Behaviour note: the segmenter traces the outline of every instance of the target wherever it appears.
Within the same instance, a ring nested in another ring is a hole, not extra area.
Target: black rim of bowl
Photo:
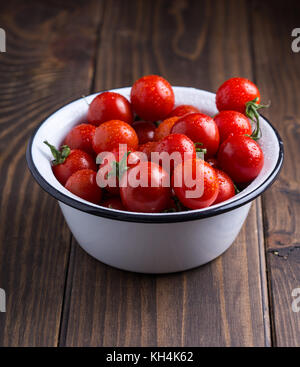
[[[266,190],[272,184],[279,173],[282,166],[284,153],[282,140],[278,132],[266,118],[262,116],[267,122],[273,130],[278,140],[279,146],[279,152],[278,159],[274,168],[265,180],[257,188],[245,195],[233,201],[217,207],[209,207],[205,209],[171,213],[135,213],[124,211],[118,211],[103,207],[94,207],[86,203],[81,202],[61,192],[48,183],[41,175],[34,164],[32,156],[32,144],[36,134],[39,129],[47,119],[46,119],[37,126],[28,143],[26,151],[26,158],[30,172],[38,183],[45,191],[58,200],[63,203],[74,208],[92,215],[122,221],[141,223],[171,223],[189,221],[216,216],[240,207],[252,201]]]

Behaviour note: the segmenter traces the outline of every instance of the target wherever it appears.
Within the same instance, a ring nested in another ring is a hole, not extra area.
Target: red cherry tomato
[[[214,118],[214,120],[218,127],[220,136],[220,143],[226,140],[230,135],[235,134],[244,134],[251,135],[252,131],[251,125],[249,119],[243,114],[239,112],[235,111],[230,111],[225,110],[218,113]]]
[[[154,140],[155,130],[156,130],[156,126],[153,122],[141,121],[134,121],[132,125],[137,134],[139,142],[139,144],[144,144],[148,142],[150,142]]]
[[[141,160],[140,152],[130,152],[118,149],[115,149],[111,152],[104,152],[101,158],[102,162],[99,167],[97,175],[97,182],[100,187],[104,188],[113,195],[119,195],[119,181],[128,168],[132,167],[138,164]]]
[[[197,108],[191,105],[178,105],[168,116],[168,118],[178,116],[176,117],[180,117],[191,113],[200,113],[200,110]]]
[[[213,119],[205,114],[199,113],[193,113],[188,115],[181,117],[174,125],[171,130],[171,134],[183,134],[187,136],[195,143],[202,143],[201,148],[205,148],[207,151],[205,155],[205,159],[211,157],[217,152],[219,145],[219,141],[220,141],[218,128]]]
[[[231,78],[223,83],[219,88],[216,95],[216,104],[219,111],[228,110],[232,110],[237,111],[241,113],[245,113],[245,104],[250,101],[253,101],[256,97],[257,99],[256,103],[259,104],[260,102],[260,93],[256,85],[249,80],[244,78]]]
[[[215,171],[217,174],[219,185],[219,190],[218,195],[216,199],[212,204],[216,204],[224,201],[229,199],[234,196],[235,196],[235,189],[234,184],[230,177],[224,172],[220,170],[215,168]]]
[[[131,126],[124,122],[119,120],[111,120],[104,123],[97,127],[93,139],[93,148],[96,154],[106,151],[111,151],[118,148],[120,144],[126,144],[129,151],[130,150],[136,150],[138,143],[138,139],[137,135],[135,131]]]
[[[70,154],[66,159],[64,163],[55,165],[52,167],[54,174],[60,183],[64,185],[69,177],[74,173],[79,170],[86,169],[90,169],[96,171],[97,167],[95,161],[91,156],[84,152],[80,150],[71,150]]]
[[[142,153],[146,154],[147,157],[150,162],[151,158],[151,153],[155,151],[157,143],[155,142],[148,142],[148,143],[141,145],[138,147],[138,151],[142,152]]]
[[[118,197],[110,197],[112,198],[108,198],[103,201],[102,202],[100,205],[108,208],[113,209],[125,211],[126,209],[121,201],[122,200]]]
[[[174,192],[182,204],[188,208],[193,209],[199,209],[207,207],[213,203],[216,199],[219,191],[219,186],[217,174],[214,169],[206,162],[200,159],[193,159],[184,162],[175,168],[172,179],[172,184]]]
[[[134,110],[139,117],[147,121],[155,121],[164,119],[172,110],[174,105],[174,93],[172,88],[170,84],[163,78],[159,76],[155,75],[149,75],[141,78],[136,81],[133,85],[131,91],[131,102]]]
[[[174,167],[185,160],[191,159],[196,157],[196,150],[193,142],[186,136],[182,134],[171,134],[166,137],[157,143],[155,150],[156,152],[161,153],[165,152],[170,155],[175,152],[179,153],[178,156],[171,160],[170,165],[170,172],[173,172]]]
[[[96,127],[94,125],[88,124],[80,124],[71,129],[71,130],[68,134],[65,139],[64,144],[69,146],[72,149],[79,149],[93,155],[94,151],[92,145],[92,141],[95,131]]]
[[[169,176],[160,166],[150,162],[143,162],[128,170],[127,174],[122,177],[120,184],[121,201],[127,209],[127,210],[137,212],[160,212],[167,208],[168,206],[171,194],[171,188],[165,185],[169,184]],[[139,181],[138,184],[134,184],[135,179]]]
[[[66,145],[62,146],[61,150],[57,150],[54,146],[45,141],[44,143],[50,148],[54,158],[52,162],[52,169],[55,176],[60,183],[64,185],[69,177],[74,173],[79,170],[86,169],[90,169],[96,171],[97,167],[95,161],[90,155],[83,151],[76,149],[72,150]]]
[[[102,195],[102,191],[100,187],[96,184],[96,173],[92,170],[88,169],[84,169],[76,172],[71,175],[68,179],[65,185],[65,188],[74,194],[85,200],[89,201],[96,204],[100,203]]]
[[[178,121],[179,117],[172,117],[166,119],[160,123],[155,132],[154,139],[155,141],[159,141],[166,137],[166,136],[170,135],[171,131],[172,128],[176,121]]]
[[[223,170],[231,177],[234,182],[239,183],[248,183],[257,177],[263,167],[264,161],[263,153],[258,143],[249,137],[242,135],[232,135],[221,144],[218,154],[218,165]]]
[[[123,96],[117,93],[113,92],[105,92],[96,96],[93,100],[89,106],[87,117],[88,123],[98,126],[106,121],[115,120],[120,120],[130,124],[133,122],[133,113],[129,101]]]

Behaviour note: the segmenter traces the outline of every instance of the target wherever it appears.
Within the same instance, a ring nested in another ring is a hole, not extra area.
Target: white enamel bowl
[[[85,121],[88,106],[85,100],[79,99],[58,110],[43,122],[39,126],[32,136],[28,145],[26,154],[29,167],[32,174],[42,188],[57,199],[67,223],[76,239],[82,248],[92,256],[104,263],[122,269],[136,272],[149,273],[165,273],[181,271],[199,266],[212,260],[219,256],[232,244],[239,232],[246,218],[253,200],[270,186],[279,172],[283,159],[283,147],[281,139],[276,131],[266,119],[260,118],[262,137],[259,142],[264,153],[265,159],[264,166],[258,177],[243,191],[228,201],[203,209],[178,213],[161,213],[155,214],[127,212],[105,208],[88,202],[74,195],[68,191],[56,180],[51,168],[51,155],[49,149],[42,141],[47,140],[58,147],[70,129],[75,125]],[[183,104],[191,104],[210,116],[214,116],[217,112],[215,104],[215,94],[192,88],[174,87],[176,105]],[[122,88],[115,91],[129,98],[131,88]],[[91,102],[96,94],[86,97],[87,102]]]

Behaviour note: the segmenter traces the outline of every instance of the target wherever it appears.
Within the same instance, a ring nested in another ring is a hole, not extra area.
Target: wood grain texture
[[[280,346],[300,346],[300,314],[292,311],[292,289],[300,287],[300,166],[299,162],[300,148],[300,107],[299,103],[300,87],[300,53],[293,53],[291,47],[292,38],[291,34],[293,29],[299,26],[300,5],[298,1],[272,2],[261,2],[255,1],[253,7],[252,28],[255,29],[254,36],[254,58],[257,82],[262,91],[264,98],[272,100],[272,107],[265,114],[279,131],[285,145],[285,157],[284,166],[279,178],[272,188],[265,193],[263,200],[265,235],[267,249],[268,268],[270,291],[273,313],[273,324],[274,344]]]
[[[270,345],[270,330],[266,292],[265,265],[260,201],[254,203],[246,223],[234,244],[223,256],[204,266],[184,273],[156,276],[134,274],[114,269],[96,261],[83,252],[74,241],[72,251],[60,342],[62,346],[256,346]],[[214,91],[226,78],[237,75],[252,78],[251,54],[247,46],[250,42],[247,3],[243,1],[134,1],[108,0],[106,6],[100,37],[100,44],[95,79],[95,91],[129,85],[142,74],[157,73],[163,75],[174,85],[185,85]]]
[[[11,1],[0,3],[0,25],[5,29],[7,36],[7,53],[0,53],[0,193],[0,287],[5,289],[7,297],[7,313],[0,313],[0,346],[55,346],[58,342],[65,282],[70,246],[70,234],[55,201],[42,191],[30,176],[25,160],[25,150],[28,139],[34,128],[48,115],[64,104],[89,91],[91,81],[96,41],[96,32],[101,16],[100,4],[96,1],[81,1],[76,3],[69,1],[49,1],[47,6],[37,1]]]

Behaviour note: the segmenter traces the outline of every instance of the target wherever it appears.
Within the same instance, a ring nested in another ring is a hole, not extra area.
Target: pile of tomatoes
[[[219,113],[212,117],[205,114],[193,105],[184,105],[174,106],[174,92],[169,82],[156,74],[140,78],[133,84],[129,101],[122,95],[112,92],[105,92],[97,95],[89,105],[86,121],[72,128],[65,138],[60,150],[45,141],[53,153],[52,170],[58,181],[74,194],[90,202],[110,208],[138,212],[165,212],[200,209],[228,200],[235,195],[238,190],[248,185],[261,171],[264,161],[263,153],[257,141],[260,137],[259,118],[258,109],[266,106],[260,105],[260,94],[258,88],[249,80],[242,78],[233,78],[228,80],[219,87],[216,96],[216,103]],[[166,153],[170,155],[175,152],[180,159],[173,159],[168,170],[152,159],[153,153]],[[188,172],[193,180],[186,183],[185,176]],[[131,178],[135,178],[138,183],[133,185]],[[199,194],[190,195],[191,191]]]

